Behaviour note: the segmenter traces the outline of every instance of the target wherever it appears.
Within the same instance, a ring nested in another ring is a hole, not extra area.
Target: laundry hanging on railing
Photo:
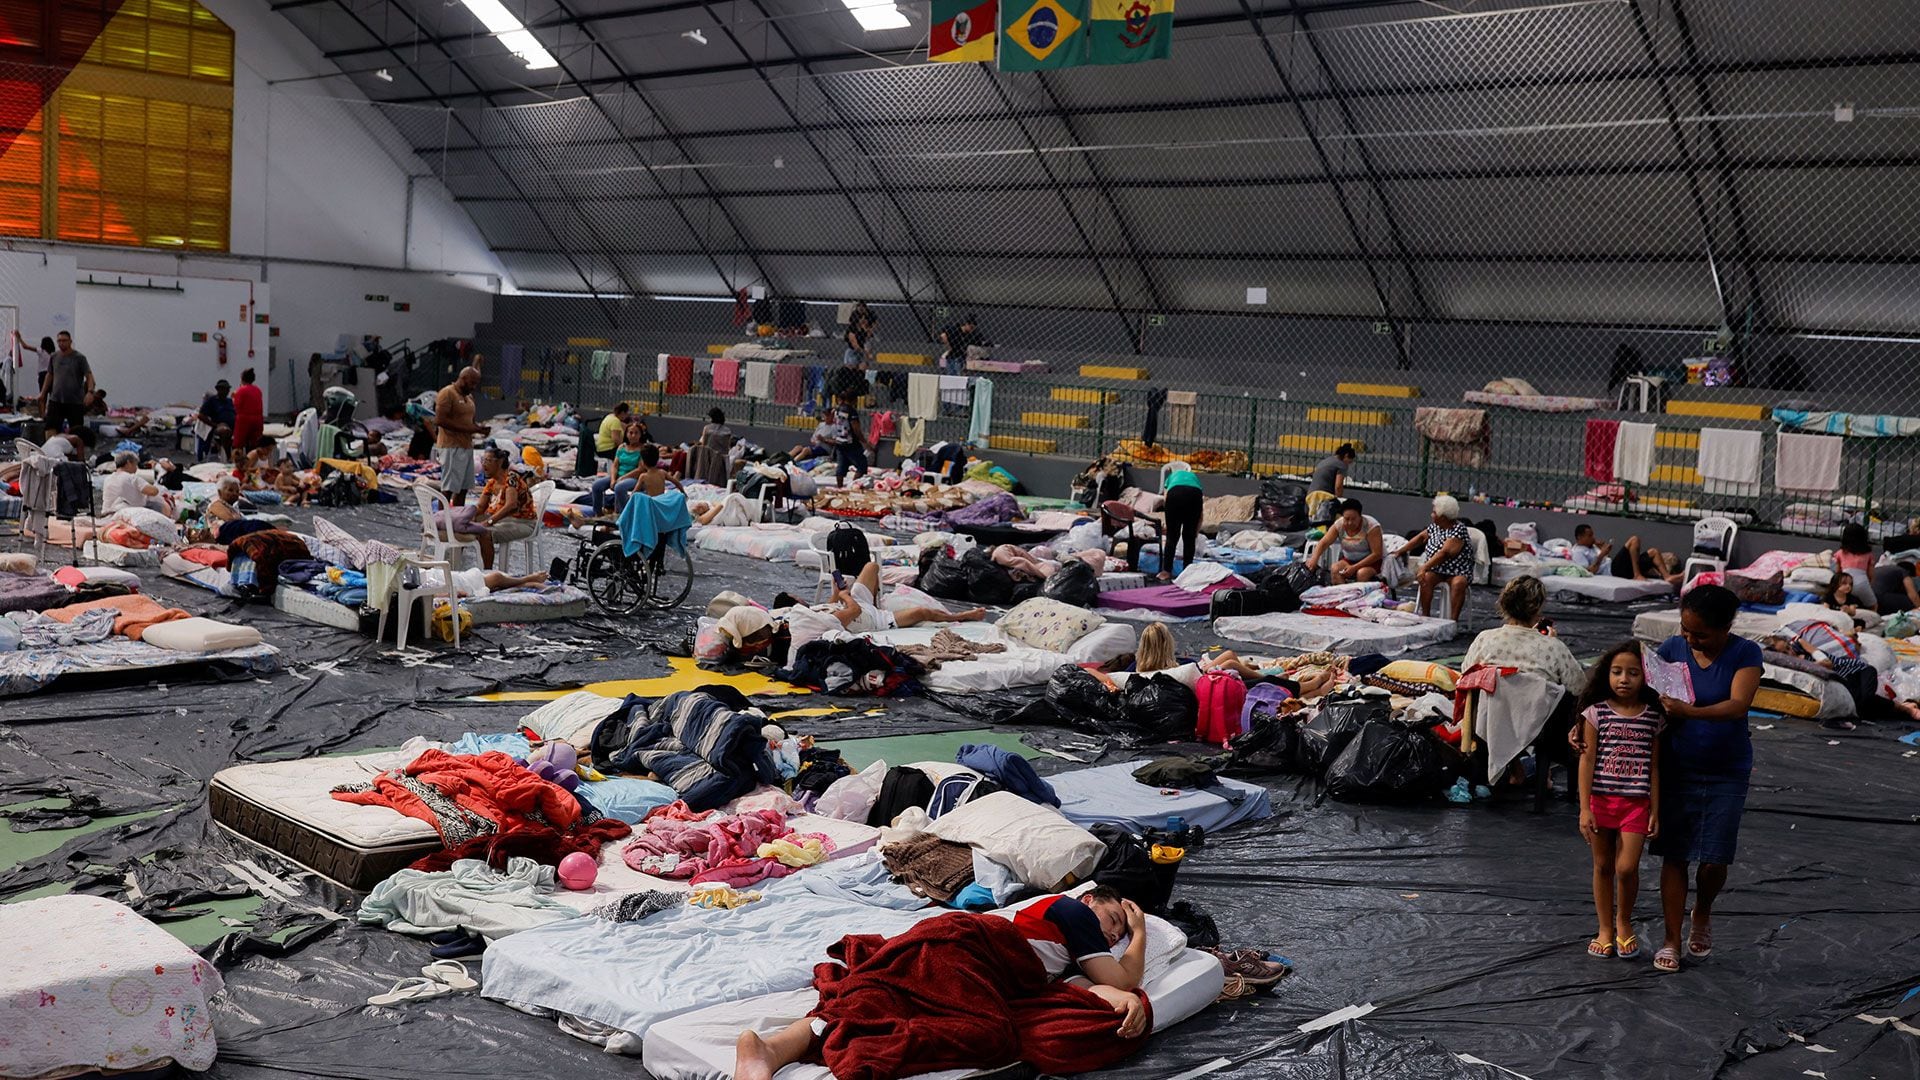
[[[1618,420],[1587,420],[1585,427],[1583,445],[1583,463],[1585,475],[1590,479],[1600,483],[1611,483],[1614,479],[1614,458],[1620,425]]]
[[[1485,466],[1491,460],[1489,419],[1486,410],[1433,407],[1421,407],[1416,410],[1414,428],[1432,445],[1435,456],[1447,463],[1476,468]]]
[[[519,394],[522,369],[524,362],[524,347],[518,344],[506,344],[500,348],[500,383],[502,399],[507,402],[515,402]]]
[[[1775,408],[1771,416],[1783,429],[1859,437],[1902,437],[1920,435],[1920,418]]]
[[[713,392],[718,395],[729,396],[737,394],[739,390],[740,361],[723,359],[712,362],[712,382]]]
[[[1751,497],[1760,491],[1763,440],[1761,431],[1731,429],[1707,428],[1700,431],[1697,467],[1704,490],[1709,493]]]
[[[806,369],[796,364],[780,364],[775,367],[774,380],[774,402],[779,405],[793,407],[799,406],[803,400]]]
[[[772,377],[774,364],[763,361],[752,361],[744,364],[744,392],[747,397],[754,400],[765,401],[772,397]]]
[[[1840,485],[1844,439],[1834,436],[1781,433],[1777,438],[1775,461],[1777,489],[1784,492],[1815,494],[1832,494]]]

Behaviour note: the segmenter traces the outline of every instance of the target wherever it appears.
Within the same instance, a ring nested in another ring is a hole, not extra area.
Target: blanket
[[[168,608],[149,597],[139,594],[127,594],[47,610],[44,614],[55,621],[65,623],[73,622],[88,611],[104,608],[118,612],[112,632],[138,642],[147,628],[158,623],[188,618],[190,614],[182,609]]]
[[[736,689],[722,685],[711,685],[650,701],[631,695],[595,728],[589,744],[592,759],[603,771],[653,773],[695,811],[713,809],[763,783],[778,784],[782,778],[767,752],[760,731],[766,719]]]
[[[626,864],[639,872],[659,877],[686,880],[695,885],[717,883],[740,888],[772,878],[783,877],[799,868],[808,840],[813,850],[823,856],[833,849],[831,842],[818,835],[800,837],[787,825],[783,814],[773,810],[759,810],[733,815],[691,811],[683,801],[652,809],[621,854]],[[789,854],[785,861],[777,856],[782,852]]]
[[[664,539],[676,552],[684,553],[687,531],[692,523],[685,495],[677,491],[669,491],[659,496],[638,496],[629,498],[617,522],[626,556],[651,553]]]
[[[990,1069],[1022,1060],[1042,1073],[1059,1074],[1098,1070],[1123,1060],[1144,1044],[1144,1037],[1118,1038],[1119,1015],[1091,992],[1052,979],[1013,922],[995,915],[955,913],[928,920],[889,940],[872,935],[848,935],[828,951],[833,961],[815,966],[814,983],[821,997],[812,1015],[825,1022],[825,1034],[815,1047],[815,1060],[829,1068],[837,1080],[888,1080],[948,1068]]]
[[[230,566],[238,556],[250,559],[254,565],[254,579],[244,595],[270,597],[278,584],[278,570],[281,563],[291,559],[306,559],[311,557],[308,547],[299,536],[285,529],[271,529],[242,536],[230,544],[228,550]]]
[[[1485,409],[1460,409],[1433,407],[1421,407],[1416,410],[1414,426],[1421,436],[1431,443],[1437,456],[1442,460],[1453,464],[1476,468],[1485,466],[1490,459],[1490,426]]]

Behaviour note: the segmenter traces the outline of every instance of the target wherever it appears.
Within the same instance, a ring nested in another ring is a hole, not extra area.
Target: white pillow
[[[1016,606],[996,624],[1003,634],[1032,647],[1053,652],[1064,652],[1106,621],[1104,616],[1046,597],[1033,597]]]
[[[1019,875],[1022,881],[1033,888],[1052,890],[1092,873],[1105,849],[1101,841],[1051,807],[1033,803],[1010,792],[997,792],[968,802],[932,821],[925,830],[944,840],[967,844]]]
[[[1133,624],[1114,620],[1096,628],[1076,642],[1064,652],[1077,664],[1104,663],[1135,650],[1137,646],[1137,631]]]
[[[182,542],[176,525],[164,514],[147,507],[127,507],[115,512],[113,520],[130,525],[157,543],[173,545]]]
[[[250,626],[225,623],[205,618],[194,617],[155,624],[143,631],[142,640],[159,648],[188,653],[209,653],[250,647],[261,644],[262,638],[258,630]]]

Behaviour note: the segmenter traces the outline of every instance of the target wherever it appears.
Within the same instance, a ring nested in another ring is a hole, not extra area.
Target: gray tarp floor
[[[1755,733],[1757,768],[1730,887],[1719,908],[1714,957],[1665,977],[1646,964],[1590,961],[1582,947],[1593,921],[1586,850],[1565,803],[1535,815],[1527,802],[1370,808],[1320,800],[1311,783],[1275,778],[1275,818],[1214,837],[1184,864],[1176,894],[1212,913],[1227,944],[1269,947],[1296,967],[1272,996],[1221,1004],[1162,1036],[1111,1076],[1171,1077],[1210,1063],[1229,1077],[1919,1077],[1920,1061],[1920,760],[1887,724],[1836,735],[1804,721],[1763,717]],[[199,614],[254,623],[288,655],[285,672],[230,682],[212,670],[105,685],[72,685],[0,704],[0,801],[12,832],[0,832],[0,895],[13,899],[71,888],[122,897],[130,871],[146,896],[141,908],[217,959],[229,990],[218,1011],[219,1077],[643,1076],[638,1061],[610,1056],[540,1020],[467,995],[385,1010],[363,1003],[428,960],[423,942],[315,914],[350,910],[354,897],[210,827],[205,781],[231,763],[391,747],[411,737],[508,730],[532,705],[470,701],[470,695],[665,674],[667,655],[685,650],[694,612],[723,587],[767,598],[777,588],[811,585],[810,572],[732,557],[699,555],[695,595],[680,613],[481,628],[461,652],[436,647],[426,663],[402,664],[368,640],[142,572],[153,595]],[[851,712],[789,723],[829,741],[984,729],[1009,700],[848,702]],[[1583,659],[1626,636],[1635,607],[1555,605],[1559,630]],[[321,512],[351,531],[406,543],[417,531],[409,508],[387,505]],[[302,890],[297,901],[261,901],[236,888],[222,864],[245,858],[284,874]],[[1303,1022],[1360,1003],[1372,1014],[1307,1036],[1294,1031]],[[995,741],[1039,745],[1086,736],[1025,727],[1000,729]],[[1641,934],[1657,936],[1654,863],[1643,866]],[[1204,623],[1175,625],[1182,649],[1195,652],[1215,642]],[[1141,757],[1116,745],[1089,755],[1089,763]],[[1475,626],[1493,624],[1486,593],[1475,594]],[[1465,637],[1419,655],[1447,659],[1465,650]],[[770,698],[770,708],[820,704],[820,699]],[[1035,754],[1046,773],[1073,766]]]

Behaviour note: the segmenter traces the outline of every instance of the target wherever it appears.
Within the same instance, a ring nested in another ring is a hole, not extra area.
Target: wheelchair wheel
[[[647,560],[639,573],[644,578],[643,601],[647,606],[658,609],[673,609],[684,601],[691,592],[694,574],[690,553],[666,549],[658,553],[659,563]]]
[[[608,614],[617,615],[630,614],[646,604],[644,584],[624,553],[622,542],[616,539],[595,547],[587,558],[584,587],[600,608]]]

